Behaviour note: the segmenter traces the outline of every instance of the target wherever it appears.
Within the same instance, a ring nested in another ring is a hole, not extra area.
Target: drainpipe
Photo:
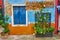
[[[4,17],[4,0],[2,0],[2,14]]]
[[[58,34],[58,11],[57,7],[58,3],[58,0],[55,0],[55,32],[53,33]]]

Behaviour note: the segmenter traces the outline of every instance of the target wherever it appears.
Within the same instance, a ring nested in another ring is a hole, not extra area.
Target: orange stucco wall
[[[8,27],[10,31],[9,30],[9,34],[13,35],[16,34],[33,34],[34,31],[32,27],[33,25],[34,24],[29,24],[25,27],[26,26],[18,26],[12,27],[12,25],[10,24],[8,24]]]
[[[16,26],[14,27],[10,24],[8,24],[9,32],[10,35],[15,35],[15,34],[19,35],[20,34],[24,34],[22,35],[27,34],[28,35],[29,34],[33,34],[34,31],[32,27],[34,24],[29,24],[25,27],[26,26]],[[53,23],[51,23],[51,26],[55,28],[55,24]]]

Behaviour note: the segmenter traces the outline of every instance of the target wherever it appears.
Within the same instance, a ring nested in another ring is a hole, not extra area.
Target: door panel
[[[14,24],[26,24],[26,11],[25,6],[14,6],[13,8],[13,12]]]

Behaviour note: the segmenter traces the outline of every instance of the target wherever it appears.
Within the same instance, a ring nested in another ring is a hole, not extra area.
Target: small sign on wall
[[[56,7],[58,8],[58,11],[59,15],[60,13],[60,5]]]

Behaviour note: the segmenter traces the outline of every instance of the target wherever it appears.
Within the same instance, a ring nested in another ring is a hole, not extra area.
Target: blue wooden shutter
[[[14,24],[26,24],[26,11],[25,6],[14,6],[13,9],[13,14]]]
[[[20,24],[26,24],[26,11],[25,6],[21,6],[20,9],[20,15],[19,13],[20,17],[19,20],[20,18]]]

